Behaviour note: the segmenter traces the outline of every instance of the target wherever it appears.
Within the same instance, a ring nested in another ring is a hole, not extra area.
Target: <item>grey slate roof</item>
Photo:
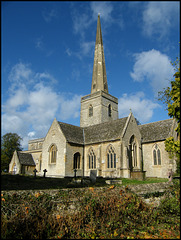
[[[119,119],[95,125],[87,127],[84,128],[85,138],[85,144],[89,144],[101,142],[114,140],[119,139],[125,125],[127,118],[127,117]]]
[[[173,123],[173,119],[166,119],[168,120],[164,120],[147,124],[141,125],[138,126],[141,133],[143,139],[143,143],[164,140],[169,136],[169,133],[171,129],[171,127]]]
[[[61,122],[58,122],[61,129],[64,135],[68,142],[79,144],[83,144],[84,143],[83,138],[83,128],[69,124]]]
[[[61,122],[59,122],[59,125],[64,135],[68,142],[72,143],[81,144],[89,144],[107,141],[110,141],[115,140],[119,138],[124,127],[127,119],[127,117],[120,119],[91,126],[83,128],[81,127],[76,126]],[[84,130],[84,134],[83,136],[83,132]]]
[[[124,127],[127,120],[127,117],[120,119],[91,126],[83,128],[81,127],[61,122],[59,122],[60,127],[64,135],[68,142],[82,145],[85,144],[90,144],[108,141],[113,141],[119,139],[123,130]],[[138,127],[142,136],[143,142],[144,143],[145,143],[164,140],[168,137],[173,123],[173,119],[169,119],[156,122],[155,122],[142,125],[138,125]]]
[[[21,165],[33,166],[37,166],[36,165],[31,154],[27,153],[17,152],[18,157]]]

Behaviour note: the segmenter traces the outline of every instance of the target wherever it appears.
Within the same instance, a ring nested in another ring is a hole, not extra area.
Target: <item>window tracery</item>
[[[96,167],[96,156],[92,148],[89,150],[88,159],[89,157],[89,169],[95,169]]]
[[[57,153],[57,149],[56,145],[53,144],[50,148],[49,153],[49,163],[51,164],[55,164],[56,163]]]
[[[153,150],[153,161],[154,165],[161,165],[161,152],[157,144],[155,144]]]
[[[114,150],[112,145],[110,145],[107,151],[107,168],[116,168],[116,154]]]

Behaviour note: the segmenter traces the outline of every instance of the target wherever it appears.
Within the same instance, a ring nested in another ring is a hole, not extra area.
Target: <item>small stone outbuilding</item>
[[[32,156],[30,153],[24,153],[20,151],[15,151],[13,155],[12,159],[9,165],[9,172],[13,174],[33,174],[33,170],[34,170],[36,165]]]

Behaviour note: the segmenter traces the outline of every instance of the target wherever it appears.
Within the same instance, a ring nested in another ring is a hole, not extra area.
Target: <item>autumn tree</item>
[[[18,134],[14,133],[8,133],[4,135],[3,135],[1,139],[1,170],[8,170],[9,168],[9,164],[12,158],[13,154],[15,150],[20,151],[22,150],[21,143],[22,139]]]
[[[171,87],[169,87],[163,91],[161,92],[159,92],[159,97],[158,99],[162,101],[166,104],[169,116],[175,118],[178,124],[176,129],[175,130],[177,133],[178,139],[175,140],[173,137],[170,137],[165,140],[165,148],[168,153],[169,151],[169,154],[171,158],[174,156],[176,157],[177,163],[177,170],[179,173],[180,169],[180,60],[178,59],[172,64],[175,65],[175,70],[174,79],[175,80],[171,81]]]

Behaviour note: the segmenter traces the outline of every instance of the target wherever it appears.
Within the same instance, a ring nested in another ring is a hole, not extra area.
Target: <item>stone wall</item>
[[[89,126],[105,122],[118,119],[118,102],[117,98],[114,97],[109,94],[108,94],[104,92],[100,91],[86,96],[81,99],[81,105],[80,122],[80,126],[83,127]],[[89,106],[92,105],[93,109],[93,116],[90,117],[89,114]],[[111,104],[111,110],[112,114],[110,118],[110,116],[108,116],[108,105]]]
[[[161,142],[147,143],[143,144],[143,148],[142,146],[143,151],[144,167],[144,171],[146,171],[146,176],[149,177],[167,178],[169,169],[173,169],[172,170],[174,173],[176,170],[176,163],[174,159],[170,159],[168,154],[165,150],[165,146],[164,141],[159,141]],[[153,151],[154,145],[157,143],[161,153],[161,165],[154,165],[153,155]]]

